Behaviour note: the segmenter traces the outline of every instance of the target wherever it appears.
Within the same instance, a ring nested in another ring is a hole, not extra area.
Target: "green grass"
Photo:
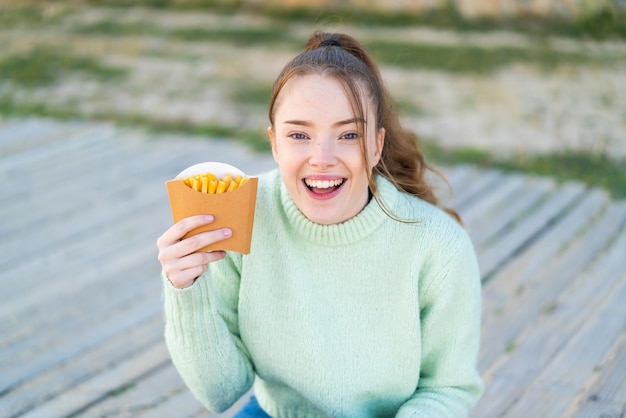
[[[547,71],[552,70],[566,64],[584,65],[610,65],[617,57],[599,57],[588,55],[583,52],[565,52],[552,49],[545,43],[538,43],[527,48],[519,47],[501,47],[483,48],[471,45],[439,45],[413,42],[391,41],[372,41],[365,44],[380,63],[411,69],[420,69],[464,73],[486,74],[504,66],[516,63],[526,63]],[[205,42],[210,41],[229,42],[236,46],[249,45],[264,45],[268,47],[287,46],[299,49],[305,44],[305,40],[291,35],[281,25],[261,28],[246,28],[218,29],[204,28],[170,29],[160,28],[147,23],[139,24],[126,24],[110,20],[106,20],[75,28],[75,33],[86,35],[125,36],[134,35],[145,35],[176,39],[188,42]]]
[[[0,60],[0,80],[9,81],[23,87],[39,87],[53,84],[63,77],[78,74],[94,78],[103,81],[116,80],[127,74],[124,69],[104,65],[94,58],[67,53],[58,49],[44,46],[39,46],[28,51],[7,56]]]
[[[11,117],[25,117],[38,116],[55,118],[60,120],[77,119],[86,119],[112,122],[122,126],[131,126],[146,129],[156,133],[171,133],[216,139],[235,140],[244,143],[254,150],[260,152],[267,152],[271,150],[265,132],[211,123],[195,123],[185,120],[162,120],[143,115],[130,113],[123,113],[102,112],[85,115],[78,110],[67,106],[63,107],[51,105],[44,103],[19,103],[8,97],[0,97],[0,115]]]
[[[263,131],[257,131],[216,124],[205,124],[191,123],[187,121],[159,121],[143,118],[136,118],[134,121],[127,118],[120,121],[117,117],[113,117],[116,122],[129,123],[147,128],[158,133],[173,133],[217,139],[233,140],[241,142],[245,144],[255,151],[260,152],[269,152],[271,148],[269,142]]]
[[[544,17],[536,15],[524,14],[511,18],[465,18],[450,1],[447,6],[420,13],[401,11],[379,11],[355,8],[343,9],[339,8],[329,9],[297,8],[266,8],[263,12],[269,16],[282,20],[301,21],[312,23],[335,23],[350,24],[365,27],[385,27],[420,26],[461,31],[477,31],[486,32],[498,30],[506,30],[538,36],[563,36],[575,38],[588,38],[600,40],[613,38],[626,40],[626,9],[614,7],[609,9],[601,9],[574,19],[557,18],[552,16]]]
[[[14,5],[8,6],[0,4],[0,26],[1,30],[39,27],[46,24],[55,24],[62,20],[66,12],[61,8],[47,11],[44,7],[34,4],[19,5],[19,6]]]
[[[410,69],[421,69],[462,73],[471,73],[486,74],[504,66],[519,63],[527,63],[548,72],[565,64],[588,65],[604,65],[609,62],[609,58],[601,59],[580,53],[556,51],[545,45],[538,45],[527,48],[515,47],[503,47],[483,48],[471,45],[439,45],[402,42],[376,41],[367,44],[373,55],[382,63]]]
[[[204,28],[177,29],[170,32],[169,36],[185,41],[198,41],[206,40],[231,42],[237,45],[270,45],[275,46],[279,44],[299,45],[298,41],[287,35],[287,30],[282,25],[274,26],[270,27],[262,28],[220,28],[216,29]]]
[[[88,3],[118,7],[141,6],[163,9],[211,11],[224,14],[247,13],[267,16],[279,21],[300,22],[316,25],[340,23],[368,27],[376,26],[380,27],[423,26],[461,31],[479,31],[508,30],[540,36],[550,36],[554,35],[578,38],[607,39],[626,39],[626,8],[613,6],[585,14],[575,19],[570,19],[523,14],[512,18],[485,18],[475,19],[463,17],[452,2],[446,2],[446,6],[425,11],[421,13],[406,11],[379,11],[362,7],[352,7],[344,6],[320,8],[306,7],[278,7],[259,4],[254,7],[239,0],[223,1],[207,0],[87,0]]]
[[[187,42],[198,42],[213,41],[230,42],[237,46],[254,45],[264,45],[275,46],[283,44],[299,47],[305,44],[303,39],[294,39],[288,32],[285,26],[279,23],[270,27],[256,27],[248,28],[244,27],[220,28],[200,27],[168,29],[147,23],[123,23],[112,20],[103,20],[95,23],[81,25],[74,28],[72,32],[83,35],[98,35],[113,36],[146,35],[174,39]]]
[[[264,110],[268,108],[271,97],[271,85],[267,84],[257,84],[242,82],[235,87],[231,89],[230,98],[239,106],[247,106],[251,105],[256,106],[263,106]]]
[[[20,117],[41,116],[62,119],[71,119],[81,116],[74,110],[66,108],[61,108],[44,103],[17,103],[10,98],[5,96],[6,97],[0,97],[0,115],[11,117]]]
[[[50,7],[50,3],[40,0],[17,5],[6,1],[0,1],[0,27],[4,28],[27,27],[37,27],[43,24],[53,23],[62,19],[67,12],[89,5],[122,8],[139,6],[165,10],[189,10],[206,11],[230,15],[238,13],[262,15],[272,18],[278,25],[282,22],[301,22],[311,25],[346,24],[364,27],[408,27],[423,26],[461,31],[480,31],[509,30],[539,36],[564,36],[576,38],[607,39],[626,39],[626,8],[614,6],[597,10],[572,19],[524,14],[511,18],[488,18],[472,19],[463,17],[451,1],[446,6],[424,11],[420,13],[409,11],[379,11],[363,7],[349,7],[345,6],[320,8],[306,7],[277,7],[260,3],[255,6],[247,5],[241,0],[219,1],[211,0],[85,0],[81,2],[55,1],[55,7]]]

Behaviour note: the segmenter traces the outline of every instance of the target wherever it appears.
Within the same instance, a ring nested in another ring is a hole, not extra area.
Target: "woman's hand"
[[[157,239],[158,259],[166,275],[174,287],[182,289],[192,285],[196,279],[208,269],[208,264],[226,257],[224,251],[204,252],[193,253],[199,249],[230,237],[232,233],[231,229],[226,228],[205,232],[183,239],[184,235],[198,227],[212,223],[214,219],[212,215],[199,215],[186,218],[173,225]]]

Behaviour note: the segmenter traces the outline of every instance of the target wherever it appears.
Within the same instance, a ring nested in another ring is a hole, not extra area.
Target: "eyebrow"
[[[333,124],[333,127],[337,127],[349,124],[355,123],[359,123],[366,124],[366,121],[360,118],[351,118],[345,120],[339,121]],[[302,126],[309,127],[313,125],[314,124],[308,121],[298,120],[289,120],[284,122],[286,124],[297,125]]]

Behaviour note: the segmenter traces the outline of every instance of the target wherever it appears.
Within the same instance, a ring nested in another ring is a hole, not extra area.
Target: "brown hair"
[[[374,106],[377,128],[385,128],[385,138],[380,161],[372,170],[388,179],[400,190],[420,198],[435,205],[439,203],[432,187],[425,179],[426,172],[431,171],[443,178],[441,174],[428,165],[420,148],[417,135],[402,126],[390,95],[383,83],[378,67],[372,58],[362,45],[349,35],[316,31],[309,39],[304,50],[286,65],[274,83],[269,110],[270,123],[274,126],[274,116],[278,96],[286,82],[294,77],[310,74],[319,74],[331,76],[343,84],[358,120],[365,121],[365,113],[361,98],[369,96]],[[393,218],[402,221],[390,212],[378,194],[373,174],[368,172],[368,183],[373,196],[386,213]],[[367,166],[369,165],[366,141],[361,141],[362,152]],[[461,223],[460,216],[453,209],[442,207],[446,211]],[[359,129],[364,139],[365,128],[362,122]]]

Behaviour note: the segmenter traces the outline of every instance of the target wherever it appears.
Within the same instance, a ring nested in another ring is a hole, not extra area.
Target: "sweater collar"
[[[390,218],[382,209],[376,200],[372,198],[361,212],[352,218],[339,224],[323,225],[311,221],[301,212],[292,199],[283,182],[281,180],[280,195],[281,202],[288,222],[299,235],[316,244],[328,246],[337,246],[348,245],[366,237],[379,227],[384,221]],[[380,196],[388,208],[394,208],[398,191],[390,181],[377,174],[375,178]]]

